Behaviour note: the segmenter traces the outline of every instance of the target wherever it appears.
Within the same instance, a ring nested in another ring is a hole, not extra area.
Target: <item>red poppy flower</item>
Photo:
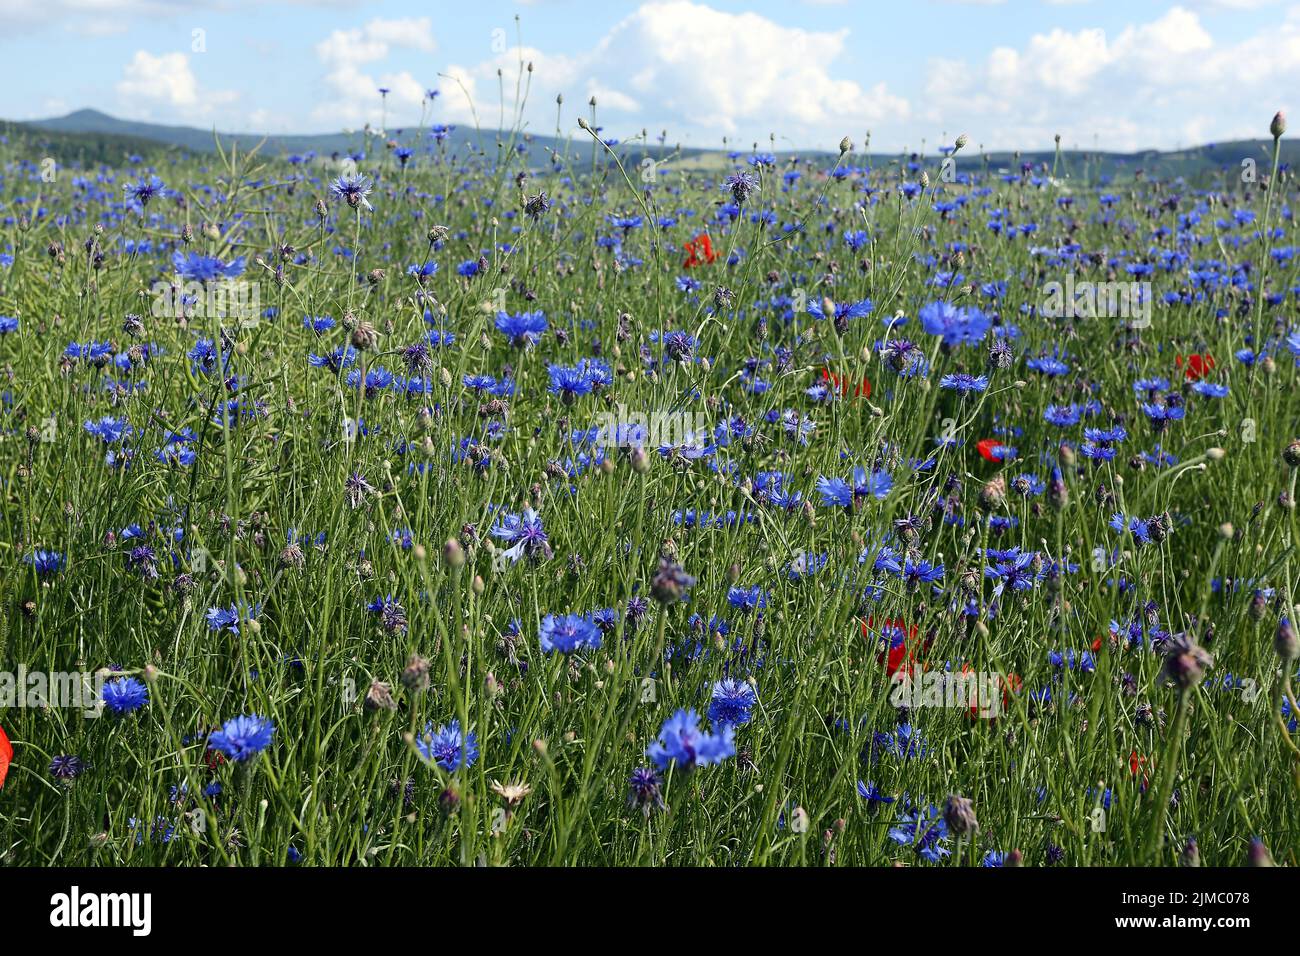
[[[859,619],[863,637],[872,642],[877,642],[884,638],[888,640],[888,647],[878,653],[878,661],[886,666],[887,674],[891,677],[900,670],[906,668],[906,673],[913,673],[918,650],[924,651],[925,647],[918,639],[919,630],[915,625],[907,626],[902,618],[882,622],[880,633],[873,636],[872,632],[875,628],[874,617],[869,617],[865,620]],[[886,628],[893,633],[886,634]]]
[[[717,255],[712,246],[710,236],[706,233],[701,233],[691,240],[684,244],[684,250],[689,254],[683,265],[683,269],[689,269],[704,264],[711,263],[716,260]]]
[[[1103,638],[1098,636],[1092,643],[1091,648],[1093,652],[1099,652],[1102,646]]]
[[[1176,367],[1184,369],[1184,375],[1187,381],[1195,381],[1208,375],[1210,371],[1214,369],[1216,365],[1214,358],[1208,354],[1191,354],[1185,358],[1181,355],[1176,356]]]
[[[2,788],[6,779],[8,771],[14,755],[14,751],[11,743],[2,727],[0,727],[0,788]]]
[[[1130,755],[1129,763],[1132,776],[1136,777],[1142,771],[1142,788],[1145,789],[1148,785],[1148,779],[1147,775],[1143,770],[1144,766],[1150,761],[1148,757],[1139,755],[1136,750],[1133,750]]]
[[[847,377],[836,374],[824,367],[822,371],[822,380],[830,384],[834,392],[842,398],[847,392]],[[858,397],[870,397],[872,388],[868,379],[864,377],[853,393]]]
[[[995,449],[1002,447],[1002,443],[995,439],[987,438],[979,441],[976,446],[977,452],[986,460],[992,462],[997,462],[1001,460],[995,454]]]

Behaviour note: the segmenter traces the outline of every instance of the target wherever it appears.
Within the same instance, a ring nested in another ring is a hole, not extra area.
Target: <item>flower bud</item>
[[[1275,866],[1270,852],[1264,843],[1257,837],[1251,840],[1246,864],[1251,867],[1271,867]]]
[[[975,815],[972,802],[967,798],[957,795],[949,795],[943,809],[943,818],[949,829],[959,837],[965,837],[978,831],[979,825]]]
[[[1300,657],[1300,645],[1295,628],[1287,617],[1283,617],[1280,621],[1275,636],[1275,651],[1283,661],[1293,661]]]

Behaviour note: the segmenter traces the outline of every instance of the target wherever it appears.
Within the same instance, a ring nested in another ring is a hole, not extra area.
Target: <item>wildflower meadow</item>
[[[210,150],[108,146],[98,159],[15,126],[0,141],[0,858],[4,866],[788,866],[1031,867],[1296,864],[1299,786],[1296,482],[1300,469],[1300,276],[1285,115],[1252,106],[1262,148],[1188,175],[1102,168],[1098,157],[1060,148],[1032,160],[983,151],[977,129],[922,150],[885,154],[852,135],[798,152],[767,143],[691,153],[654,134],[612,139],[595,96],[543,142],[508,112],[500,129],[443,122],[432,88],[421,124],[355,131],[347,149],[293,153],[215,138]]]

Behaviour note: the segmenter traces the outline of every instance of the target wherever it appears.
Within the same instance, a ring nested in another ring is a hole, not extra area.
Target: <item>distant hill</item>
[[[90,134],[178,148],[196,153],[215,153],[215,136],[213,130],[123,120],[92,109],[82,109],[61,117],[6,124],[21,129],[62,134]],[[328,156],[366,149],[366,139],[370,139],[372,150],[381,144],[359,131],[348,135],[341,133],[292,135],[220,132],[223,149],[234,143],[243,151],[261,144],[261,153],[272,156],[315,154]],[[464,154],[481,151],[491,153],[510,144],[510,133],[456,126],[445,139],[444,148],[450,153]],[[551,150],[565,151],[566,142],[551,136],[528,135],[517,137],[514,146],[522,146],[527,153],[530,165],[540,165],[548,160]],[[637,144],[626,147],[637,155],[661,156],[673,152],[672,147]],[[571,155],[582,155],[592,147],[586,133],[576,133],[567,146]],[[387,131],[388,137],[404,143],[415,133],[414,129],[394,128]]]
[[[991,172],[1017,172],[1022,163],[1032,163],[1036,170],[1056,168],[1057,176],[1096,184],[1103,176],[1120,183],[1139,174],[1168,181],[1180,177],[1197,186],[1239,183],[1243,160],[1254,159],[1257,178],[1267,174],[1271,160],[1271,140],[1254,140],[1212,144],[1175,151],[1148,150],[1129,153],[1064,150],[1058,159],[1052,151],[1000,152],[980,156],[970,148],[959,156],[958,171],[986,168]],[[149,152],[161,148],[208,154],[216,150],[213,130],[123,120],[89,108],[60,117],[18,123],[0,121],[0,132],[20,132],[46,144],[53,154],[94,162],[120,163],[125,155]],[[381,146],[363,132],[295,135],[226,133],[219,134],[224,147],[236,142],[243,151],[261,144],[261,153],[271,156],[303,155],[312,152],[327,157]],[[589,155],[592,147],[585,133],[576,132],[570,140],[531,134],[518,138],[513,146],[526,152],[529,166],[546,164],[553,149],[577,158]],[[510,133],[457,126],[443,144],[448,153],[463,155],[481,151],[489,155],[510,145]],[[686,165],[719,170],[730,166],[724,151],[690,148],[679,151]],[[613,147],[626,159],[657,158],[674,153],[676,147],[627,141]],[[853,164],[881,166],[900,160],[897,154],[852,155]],[[1283,140],[1282,162],[1293,166],[1300,161],[1300,140]],[[390,129],[387,136],[402,142],[410,141],[415,129]],[[779,154],[777,159],[834,155],[813,150]]]

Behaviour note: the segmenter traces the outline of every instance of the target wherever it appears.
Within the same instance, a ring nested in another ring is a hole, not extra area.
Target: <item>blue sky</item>
[[[1181,4],[1134,0],[911,0],[901,3],[812,0],[652,0],[640,4],[575,0],[449,2],[301,0],[0,0],[0,52],[9,82],[0,87],[0,117],[34,119],[88,106],[128,118],[250,132],[327,132],[384,122],[392,129],[421,120],[497,126],[502,113],[497,70],[503,73],[508,124],[522,57],[534,65],[523,119],[535,133],[555,132],[557,92],[565,97],[560,120],[567,133],[595,94],[598,124],[616,138],[668,130],[668,141],[706,147],[753,144],[832,149],[844,134],[882,150],[936,146],[963,132],[987,148],[1047,148],[1059,131],[1065,145],[1114,149],[1163,148],[1266,135],[1268,120],[1300,86],[1300,5],[1273,0],[1184,0]],[[385,110],[376,89],[390,88]]]

